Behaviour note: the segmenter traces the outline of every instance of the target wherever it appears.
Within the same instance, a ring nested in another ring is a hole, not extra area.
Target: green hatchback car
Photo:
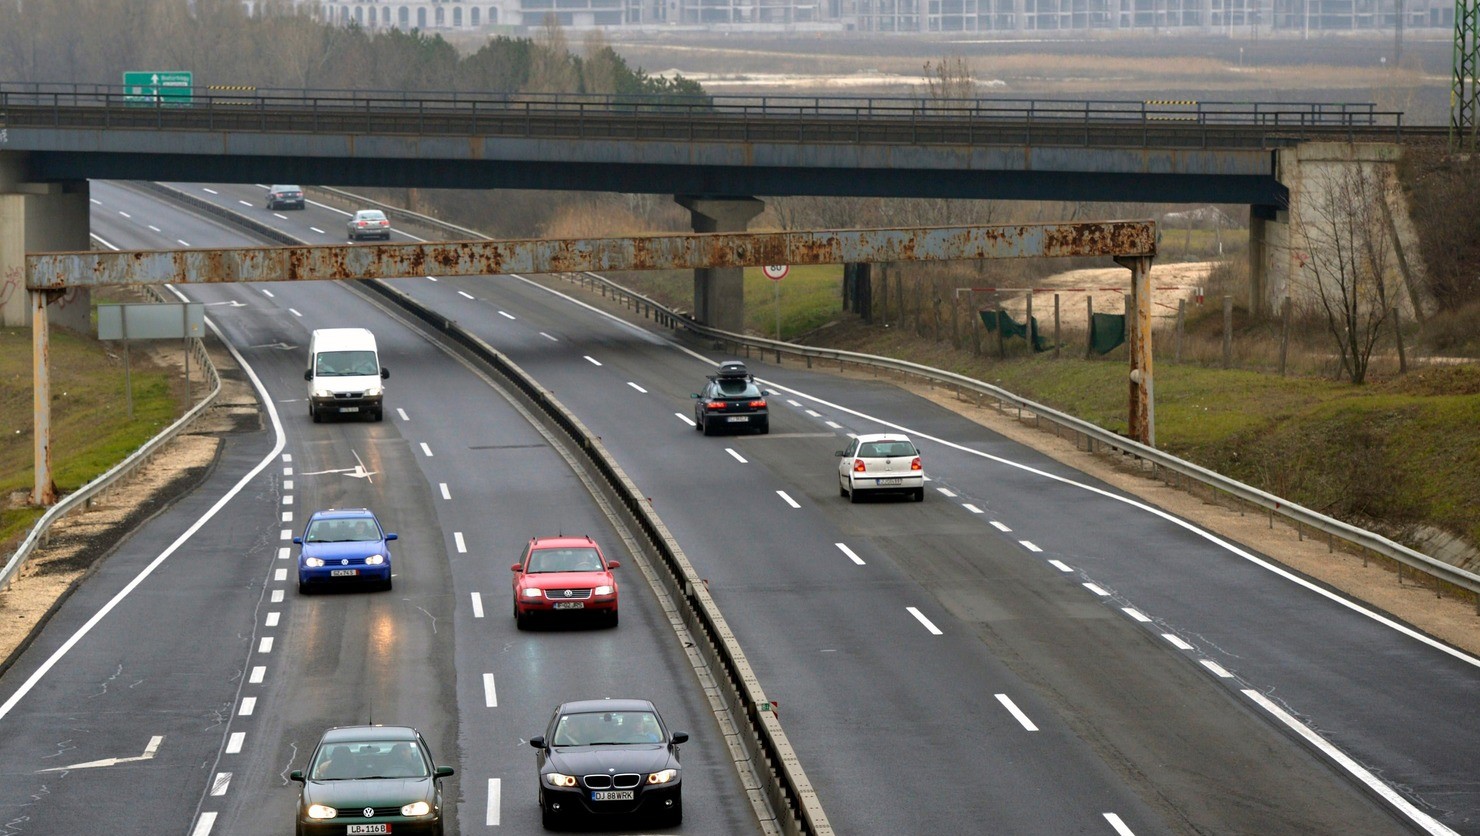
[[[297,836],[365,836],[371,834],[443,836],[442,779],[455,773],[451,766],[435,766],[423,736],[412,727],[376,726],[335,727],[324,733],[311,758],[309,769],[290,772],[290,779],[301,784],[296,826]]]

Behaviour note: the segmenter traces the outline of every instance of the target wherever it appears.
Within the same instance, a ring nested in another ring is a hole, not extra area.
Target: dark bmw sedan
[[[434,765],[424,738],[414,728],[385,726],[336,727],[325,732],[313,754],[308,769],[291,771],[290,779],[302,784],[296,822],[296,836],[362,836],[369,834],[440,836],[444,833],[441,779],[453,775],[453,767]]]
[[[550,830],[574,817],[641,816],[672,826],[682,823],[681,774],[678,745],[689,740],[685,732],[669,732],[653,705],[644,699],[606,699],[569,702],[557,707],[544,735],[529,740],[538,751],[539,795],[543,825]]]

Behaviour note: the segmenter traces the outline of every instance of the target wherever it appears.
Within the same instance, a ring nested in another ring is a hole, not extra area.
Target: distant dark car
[[[444,833],[441,779],[455,774],[451,766],[435,766],[423,736],[413,728],[388,726],[334,727],[323,734],[306,770],[292,770],[289,779],[302,784],[296,819],[296,836],[347,836],[351,834],[391,834],[395,836],[440,836]]]
[[[375,514],[366,508],[354,509],[327,509],[313,513],[306,524],[303,535],[293,538],[293,542],[301,546],[298,565],[298,585],[300,594],[307,594],[315,588],[348,583],[370,583],[388,591],[393,585],[391,558],[388,542],[398,539],[396,534],[385,532]]]
[[[517,628],[524,629],[533,617],[584,616],[602,619],[606,625],[616,627],[619,617],[619,590],[612,571],[620,566],[619,562],[606,560],[599,547],[589,536],[558,536],[531,539],[520,562],[512,565],[513,610]]]
[[[763,434],[769,431],[768,405],[765,396],[769,393],[759,388],[743,363],[736,361],[723,362],[716,374],[709,376],[701,392],[691,395],[695,399],[694,412],[695,429],[706,435],[712,435],[727,429],[748,430]]]
[[[303,190],[298,185],[273,185],[268,192],[266,205],[269,210],[283,209],[305,209],[305,198]]]
[[[601,817],[631,816],[657,819],[667,826],[682,823],[681,773],[678,745],[688,740],[687,732],[670,732],[650,701],[633,699],[604,699],[569,702],[557,707],[544,734],[528,741],[538,750],[539,796],[544,828],[551,829],[575,816]]]
[[[377,238],[389,240],[391,236],[391,223],[381,210],[359,210],[347,223],[347,238],[352,241],[368,238]]]

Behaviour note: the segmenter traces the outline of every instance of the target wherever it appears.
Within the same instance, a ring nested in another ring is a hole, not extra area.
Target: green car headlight
[[[415,816],[423,816],[430,813],[431,807],[429,803],[425,801],[418,801],[406,805],[401,808],[401,814],[408,817]]]

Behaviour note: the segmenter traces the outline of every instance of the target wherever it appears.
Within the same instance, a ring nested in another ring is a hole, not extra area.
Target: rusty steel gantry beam
[[[26,286],[32,290],[135,284],[325,280],[574,272],[879,262],[931,261],[1086,256],[1155,256],[1156,232],[1152,221],[1112,221],[1080,223],[804,231],[760,233],[698,233],[591,239],[434,242],[414,244],[261,247],[214,249],[29,254],[26,259]]]
[[[459,276],[611,270],[616,271],[726,267],[1093,256],[1110,256],[1132,270],[1139,316],[1127,311],[1132,333],[1131,436],[1144,443],[1154,443],[1147,274],[1156,252],[1157,232],[1153,221],[1109,221],[1077,223],[740,233],[693,233],[616,238],[446,242],[368,246],[346,245],[27,254],[25,282],[34,302],[35,392],[49,392],[46,295],[70,288],[115,285],[386,279],[431,275]],[[36,453],[33,503],[45,505],[55,502],[49,455],[50,403],[39,394],[35,403]]]

